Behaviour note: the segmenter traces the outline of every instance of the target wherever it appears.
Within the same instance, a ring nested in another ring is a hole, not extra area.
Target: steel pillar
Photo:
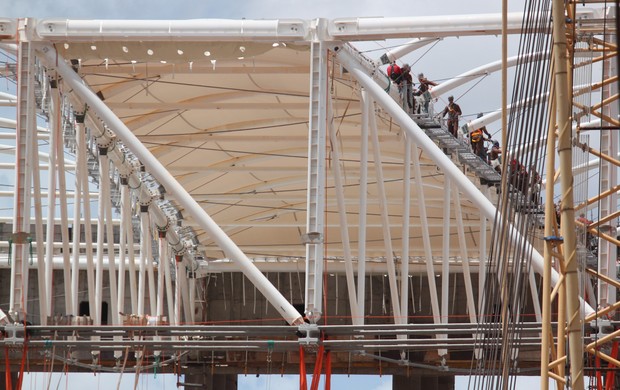
[[[15,317],[22,316],[23,319],[27,313],[28,291],[28,261],[30,230],[30,213],[32,178],[31,155],[32,149],[30,139],[36,132],[36,105],[34,91],[35,87],[34,76],[34,51],[24,32],[26,20],[20,22],[19,33],[21,37],[18,47],[17,92],[18,99],[17,110],[15,168],[15,188],[13,217],[14,217],[12,242],[11,285],[9,304],[10,310]]]
[[[311,47],[310,105],[309,124],[307,206],[307,214],[306,233],[304,237],[306,248],[306,283],[305,300],[306,306],[305,313],[310,322],[315,323],[320,319],[322,312],[323,243],[325,180],[325,157],[327,113],[327,51],[322,42],[312,42]]]

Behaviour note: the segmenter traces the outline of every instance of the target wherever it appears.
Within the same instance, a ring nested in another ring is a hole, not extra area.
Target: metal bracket
[[[18,323],[12,323],[4,326],[4,331],[6,335],[4,339],[6,344],[11,345],[19,345],[23,344],[24,340],[25,330],[25,325]]]
[[[310,324],[304,323],[298,327],[299,344],[307,350],[311,351],[315,351],[318,347],[320,336],[320,330],[316,324]]]
[[[323,242],[323,235],[319,232],[309,232],[301,235],[302,242],[305,244],[319,244]]]

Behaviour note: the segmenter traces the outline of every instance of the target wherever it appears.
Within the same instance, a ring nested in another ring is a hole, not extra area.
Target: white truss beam
[[[207,39],[211,41],[263,41],[270,42],[296,41],[307,38],[308,31],[308,22],[300,19],[274,20],[235,20],[213,19],[173,20],[79,20],[57,19],[40,19],[37,24],[36,33],[40,38],[51,41],[58,40],[73,42],[79,41],[108,40],[117,39],[124,42],[164,40],[203,41]]]

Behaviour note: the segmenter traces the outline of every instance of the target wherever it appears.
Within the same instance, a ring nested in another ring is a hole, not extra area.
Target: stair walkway
[[[447,127],[434,118],[427,114],[411,115],[414,120],[436,144],[444,150],[449,155],[456,156],[456,160],[462,165],[466,167],[478,177],[481,185],[495,186],[499,186],[501,179],[501,175],[495,171],[492,167],[471,151],[470,145],[462,140],[456,138],[448,131]]]
[[[477,176],[480,180],[480,185],[484,185],[496,187],[498,191],[501,183],[501,175],[472,151],[469,143],[454,137],[448,130],[446,126],[439,121],[428,114],[410,115],[418,125],[437,145],[443,149],[445,153],[457,157],[453,161],[466,168]],[[516,202],[516,211],[523,214],[529,214],[533,222],[538,226],[544,226],[544,209],[540,203],[531,201],[520,191],[513,187],[512,183],[507,183],[509,190]]]

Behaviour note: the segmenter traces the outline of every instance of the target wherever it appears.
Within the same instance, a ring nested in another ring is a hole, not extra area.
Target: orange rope
[[[18,380],[17,386],[17,390],[21,390],[24,376],[26,359],[28,352],[28,344],[27,339],[27,335],[25,338],[23,351]]]
[[[605,382],[606,386],[606,390],[613,390],[614,388],[615,376],[615,372],[610,370],[606,373],[606,378]],[[618,342],[614,341],[612,346],[611,355],[612,358],[616,359],[618,354]],[[607,367],[611,368],[615,366],[613,363],[609,362]]]
[[[318,352],[317,351],[317,356],[311,385],[310,390],[318,390],[322,368],[323,357],[324,353],[324,345],[320,344]]]
[[[326,356],[326,360],[325,364],[326,366],[325,381],[325,385],[324,390],[331,390],[331,374],[332,370],[331,361],[331,351],[327,351]]]
[[[302,348],[301,344],[299,348],[300,370],[300,390],[307,390],[306,368],[305,363],[303,346]]]
[[[9,351],[8,347],[5,346],[5,383],[6,389],[12,389],[11,371],[10,368]]]
[[[595,365],[597,369],[596,372],[596,376],[597,390],[602,390],[602,376],[600,368],[600,357],[597,355],[595,359]]]

